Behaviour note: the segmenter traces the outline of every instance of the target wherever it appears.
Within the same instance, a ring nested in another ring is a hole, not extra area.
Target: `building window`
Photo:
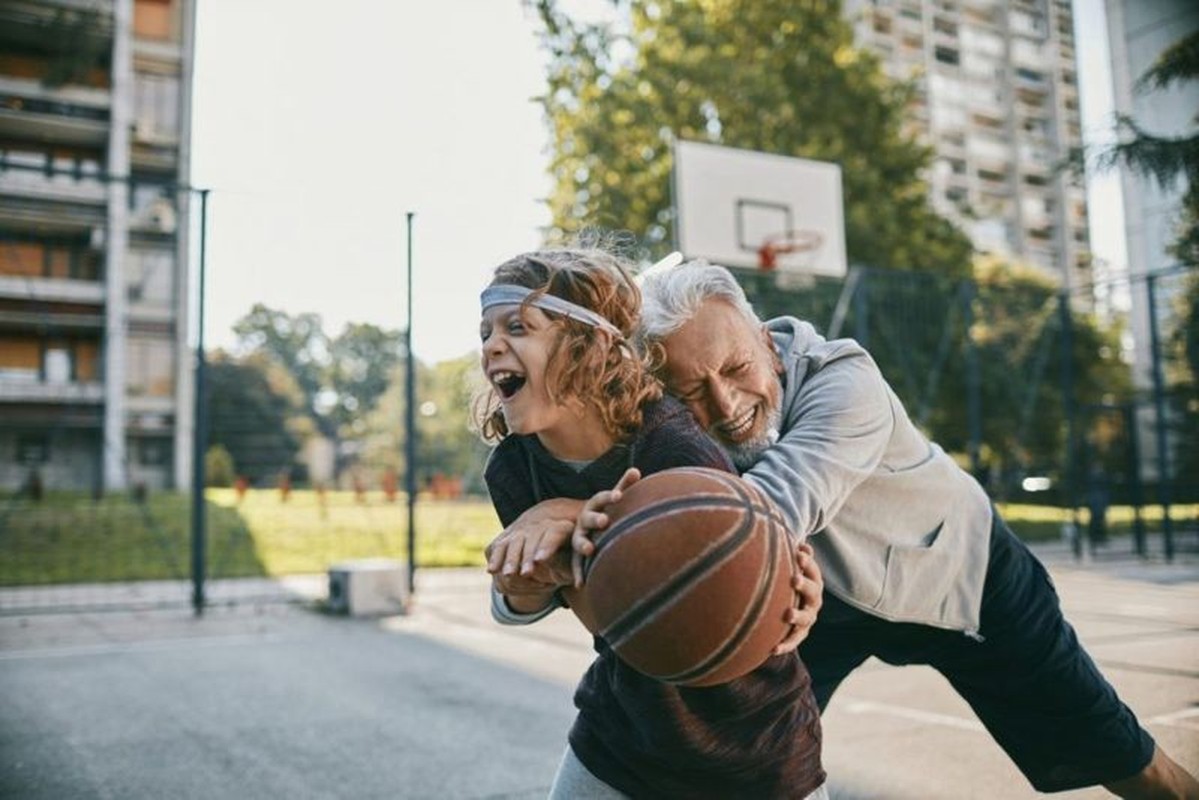
[[[0,380],[24,382],[38,382],[41,378],[41,341],[33,337],[0,337]]]
[[[935,49],[935,57],[938,62],[949,65],[957,66],[960,60],[958,51],[953,49],[938,45]]]
[[[74,356],[74,367],[75,379],[80,382],[92,382],[100,380],[100,347],[98,341],[90,340],[75,341],[73,350]]]
[[[135,74],[135,137],[141,141],[151,141],[164,137],[172,139],[177,137],[179,126],[179,80],[177,76],[140,72]]]
[[[137,451],[139,464],[146,466],[162,466],[168,464],[171,450],[169,439],[158,437],[153,438],[143,438],[138,440]]]
[[[43,464],[49,462],[49,443],[48,436],[42,432],[38,434],[25,434],[17,437],[17,459],[18,463],[29,465]]]
[[[128,279],[128,296],[130,302],[169,307],[173,301],[173,270],[174,262],[173,251],[166,249],[133,248],[129,252],[127,275]]]
[[[44,348],[42,373],[44,382],[48,384],[63,385],[71,383],[73,379],[74,361],[71,349],[62,343],[55,343]]]
[[[173,39],[173,10],[171,0],[135,0],[134,11],[134,31],[135,37],[164,40]]]
[[[40,277],[43,273],[43,261],[42,244],[30,241],[8,240],[0,242],[0,275],[4,275],[28,277]]]
[[[170,234],[176,231],[178,217],[172,192],[160,184],[146,183],[135,183],[129,196],[132,221],[135,227],[152,232]]]
[[[127,387],[129,396],[162,397],[171,397],[174,389],[174,349],[172,340],[137,336],[131,336],[128,342]]]

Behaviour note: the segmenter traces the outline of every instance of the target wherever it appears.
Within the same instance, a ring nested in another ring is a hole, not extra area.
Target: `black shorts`
[[[838,685],[851,671],[872,655],[894,665],[927,664],[944,675],[1037,790],[1049,792],[1107,783],[1136,775],[1150,762],[1155,744],[1082,648],[1062,614],[1056,591],[1046,570],[996,513],[982,607],[981,641],[963,633],[914,624],[888,622],[855,609],[826,592],[820,617],[799,651],[810,672],[817,699],[822,711]]]

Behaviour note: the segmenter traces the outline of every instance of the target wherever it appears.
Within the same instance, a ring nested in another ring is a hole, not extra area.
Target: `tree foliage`
[[[253,482],[270,484],[280,472],[290,472],[300,448],[300,433],[293,419],[302,413],[299,392],[287,390],[294,387],[286,373],[261,359],[238,360],[224,353],[216,353],[207,370],[208,398],[209,449],[221,447],[231,457],[233,468]]]
[[[417,381],[418,409],[416,415],[417,436],[418,486],[436,474],[462,479],[468,490],[482,491],[481,478],[488,448],[471,428],[469,416],[473,394],[482,383],[477,358],[472,355],[427,366],[418,362]],[[377,470],[393,470],[400,476],[404,475],[403,455],[406,447],[405,416],[405,377],[402,370],[396,370],[387,389],[381,397],[375,410],[366,417],[362,454],[362,464]]]
[[[371,410],[387,386],[392,372],[403,360],[402,334],[369,324],[350,323],[332,340],[324,331],[319,315],[311,313],[293,315],[256,303],[249,313],[234,325],[241,351],[271,359],[292,376],[304,399],[303,406],[322,434],[332,439],[354,435],[353,424]]]
[[[853,46],[851,29],[835,2],[762,3],[755,0],[620,0],[621,24],[582,23],[567,16],[553,0],[535,2],[543,27],[542,41],[550,56],[547,92],[541,99],[552,131],[552,193],[548,201],[558,233],[571,234],[588,225],[642,233],[651,248],[662,253],[671,239],[670,144],[673,137],[838,163],[842,169],[848,256],[855,263],[969,275],[971,247],[965,235],[932,210],[921,172],[928,166],[931,151],[904,136],[904,109],[913,99],[912,88],[892,82],[883,75],[876,57]]]

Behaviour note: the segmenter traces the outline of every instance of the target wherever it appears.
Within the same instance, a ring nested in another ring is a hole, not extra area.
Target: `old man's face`
[[[677,331],[663,340],[666,359],[664,375],[669,391],[685,403],[703,427],[727,449],[734,462],[741,468],[749,466],[777,437],[781,391],[779,376],[781,364],[767,332],[749,321],[734,306],[720,299],[708,299],[697,314]]]

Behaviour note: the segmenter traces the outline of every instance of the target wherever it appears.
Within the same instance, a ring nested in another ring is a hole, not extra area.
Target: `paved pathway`
[[[485,577],[472,569],[421,572],[416,603],[409,615],[369,621],[327,617],[299,605],[246,603],[214,609],[198,620],[181,608],[95,613],[0,615],[0,797],[43,798],[82,797],[142,798],[279,797],[531,798],[545,795],[572,716],[570,690],[591,657],[590,642],[570,616],[562,612],[527,630],[500,629],[487,617]],[[1036,796],[941,678],[924,667],[893,668],[871,661],[848,680],[825,715],[825,758],[835,798],[1023,798]],[[1199,772],[1199,560],[1186,555],[1170,566],[1106,554],[1080,566],[1062,548],[1040,548],[1083,641],[1154,736],[1193,771]],[[320,576],[271,591],[319,595]],[[1060,795],[1071,799],[1107,796],[1091,790]]]

